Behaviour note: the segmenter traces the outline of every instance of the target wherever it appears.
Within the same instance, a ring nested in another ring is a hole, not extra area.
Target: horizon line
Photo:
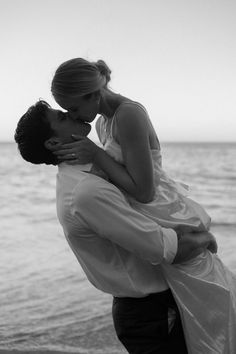
[[[213,141],[205,140],[171,140],[164,140],[160,142],[160,144],[167,143],[220,143],[225,144],[227,143],[232,144],[236,144],[236,139],[235,141],[229,140],[230,141],[221,140],[223,141],[211,140]],[[4,144],[15,143],[15,141],[13,140],[0,140],[0,144]],[[98,140],[97,142],[99,142]]]

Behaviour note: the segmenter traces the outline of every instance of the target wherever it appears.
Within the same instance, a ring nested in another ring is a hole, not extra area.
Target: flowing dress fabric
[[[162,264],[162,269],[179,308],[183,326],[189,354],[236,354],[236,276],[221,261],[217,255],[205,250],[202,254],[187,262],[177,265]],[[188,190],[187,186],[176,182],[169,178],[162,168],[161,151],[157,149],[151,151],[153,164],[156,193],[153,202],[146,204],[140,203],[130,196],[126,195],[132,207],[151,218],[164,227],[175,228],[179,227],[187,231],[201,231],[208,230],[210,225],[210,218],[203,208],[187,196]],[[111,121],[103,117],[99,118],[96,126],[99,138],[106,152],[118,162],[123,163],[121,147],[113,137],[113,128],[115,124],[116,112]],[[145,110],[142,106],[136,103],[131,103],[137,105]]]

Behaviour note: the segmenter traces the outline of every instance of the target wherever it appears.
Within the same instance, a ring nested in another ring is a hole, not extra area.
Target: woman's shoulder
[[[127,140],[132,139],[133,135],[134,136],[145,139],[148,138],[150,143],[151,149],[160,149],[160,144],[157,137],[156,132],[146,109],[142,104],[136,101],[127,100],[122,102],[118,108],[114,116],[112,131],[118,142],[120,135],[127,137]]]
[[[144,107],[140,104],[136,102],[132,101],[123,101],[119,106],[113,116],[110,129],[110,135],[119,145],[121,142],[121,140],[128,142],[135,139],[140,141],[147,138],[149,130],[149,121],[148,116]]]
[[[115,112],[114,116],[118,115],[117,114],[121,115],[127,113],[131,113],[133,112],[137,114],[137,112],[144,113],[142,114],[148,115],[147,112],[146,108],[140,103],[136,101],[128,100],[124,100],[124,101],[120,103],[120,104]]]
[[[123,101],[118,107],[113,117],[114,123],[117,124],[127,126],[127,127],[134,124],[139,124],[140,122],[141,126],[145,126],[148,121],[149,117],[146,110],[143,105],[135,101],[127,100],[128,101]]]

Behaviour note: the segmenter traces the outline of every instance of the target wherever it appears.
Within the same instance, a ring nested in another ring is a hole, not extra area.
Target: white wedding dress
[[[170,288],[174,296],[180,312],[189,354],[236,354],[236,276],[221,261],[217,255],[205,250],[202,254],[187,262],[177,265],[162,264],[162,268]],[[151,150],[154,172],[157,181],[155,198],[151,203],[145,204],[139,202],[130,196],[127,196],[132,207],[154,220],[163,227],[174,228],[180,226],[188,230],[202,231],[210,229],[210,218],[201,206],[187,197],[186,186],[177,183],[168,177],[162,168],[161,150]],[[96,125],[99,138],[104,147],[105,151],[119,163],[123,162],[122,154],[120,146],[113,137],[112,128],[115,118],[114,114],[109,131],[107,131],[105,117],[100,117]]]

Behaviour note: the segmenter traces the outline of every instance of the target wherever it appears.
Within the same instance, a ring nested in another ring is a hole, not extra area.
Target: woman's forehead
[[[71,109],[77,106],[77,104],[78,106],[81,99],[81,97],[60,97],[62,98],[57,98],[57,100],[56,100],[58,104],[62,107],[67,110]]]

